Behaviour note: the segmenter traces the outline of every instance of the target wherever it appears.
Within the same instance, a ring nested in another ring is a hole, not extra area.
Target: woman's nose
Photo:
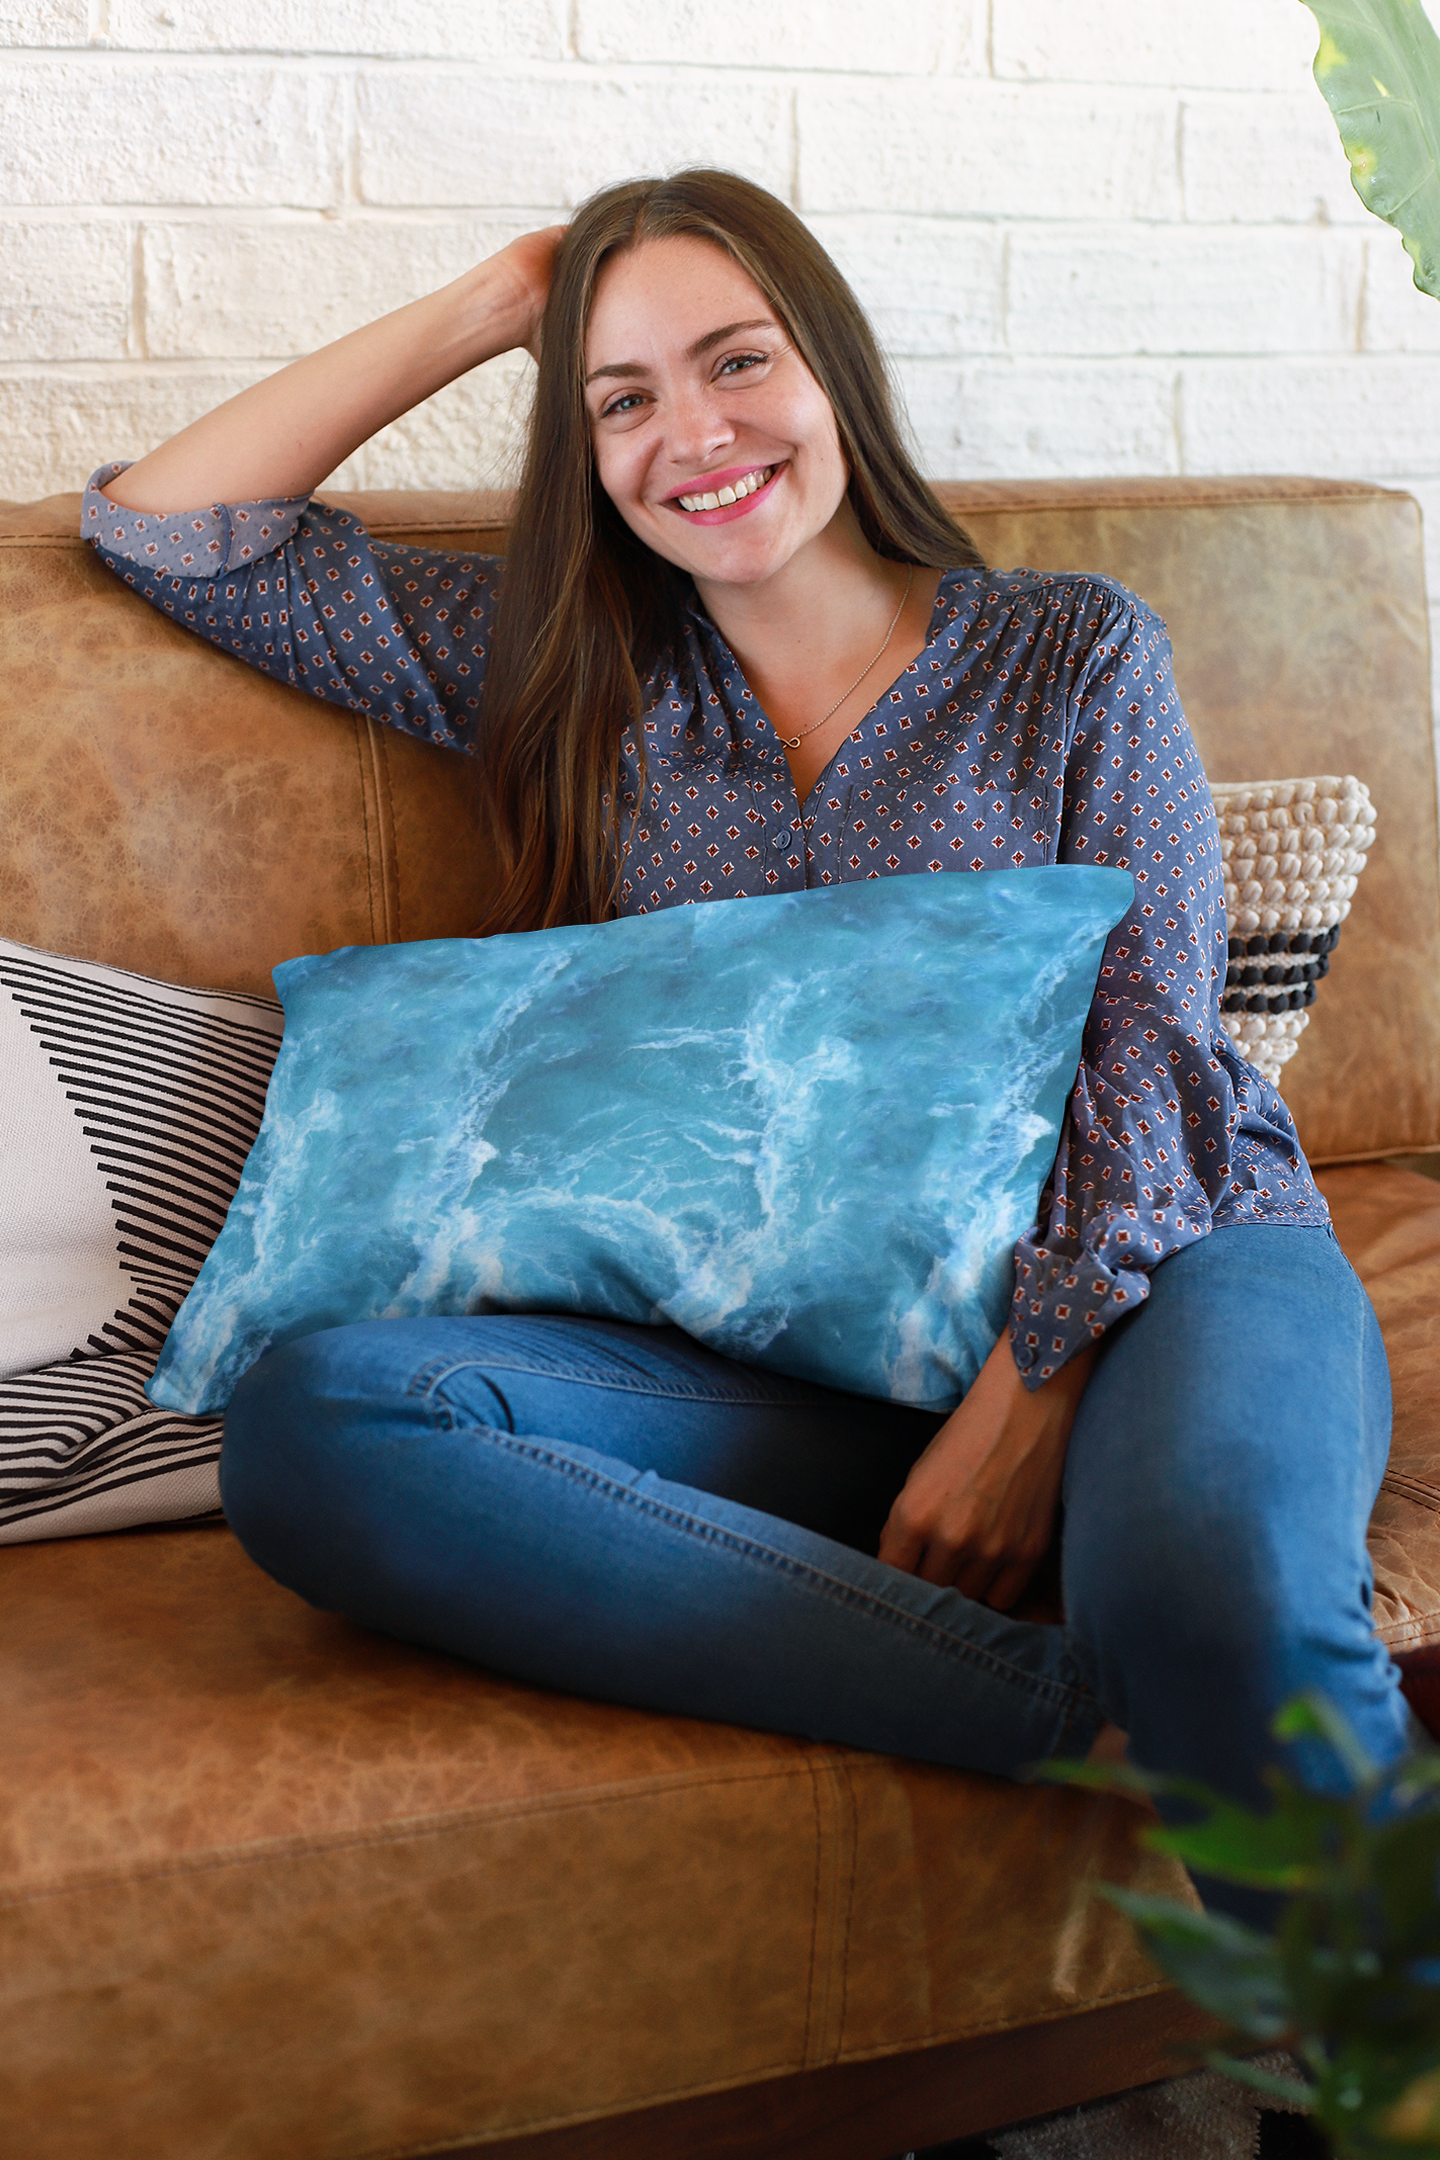
[[[706,389],[685,392],[671,400],[667,416],[666,451],[671,463],[688,470],[700,467],[733,439],[734,429],[723,409]]]

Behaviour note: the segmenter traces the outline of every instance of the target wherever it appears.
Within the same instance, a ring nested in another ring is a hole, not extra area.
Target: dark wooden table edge
[[[740,2160],[875,2160],[1038,2117],[1172,2076],[1192,2067],[1214,2024],[1171,1988],[1067,2016],[952,2043],[795,2074],[615,2115],[475,2144],[422,2149],[455,2160]]]

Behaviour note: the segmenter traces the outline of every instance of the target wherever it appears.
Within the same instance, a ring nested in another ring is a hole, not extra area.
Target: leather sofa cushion
[[[275,2153],[411,2153],[1046,2021],[1147,1996],[1156,1985],[1117,1914],[1090,1895],[1101,1877],[1174,1891],[1177,1871],[1135,1854],[1129,1805],[531,1691],[317,1614],[257,1572],[225,1530],[140,1533],[17,1548],[0,1565],[0,1700],[6,1708],[6,1775],[0,1793],[0,2109],[25,2127],[26,2160],[103,2150],[118,2160],[271,2160]],[[1374,1521],[1378,1624],[1395,1648],[1440,1643],[1439,1185],[1403,1168],[1361,1165],[1324,1176],[1339,1232],[1380,1311],[1395,1375],[1396,1449]]]
[[[0,1700],[6,1705],[6,1774],[0,1802],[0,2107],[30,2160],[103,2152],[117,2160],[242,2160],[414,2152],[1126,2002],[1158,1986],[1119,1915],[1089,1893],[1102,1877],[1175,1892],[1179,1871],[1133,1851],[1131,1805],[530,1691],[316,1613],[253,1568],[225,1529],[142,1533],[15,1549],[0,1568]]]
[[[1375,1617],[1378,1631],[1397,1655],[1440,1646],[1440,1182],[1393,1165],[1360,1165],[1329,1169],[1320,1178],[1340,1243],[1367,1287],[1384,1333],[1392,1378],[1394,1422],[1390,1463],[1371,1519],[1370,1546],[1376,1570]]]

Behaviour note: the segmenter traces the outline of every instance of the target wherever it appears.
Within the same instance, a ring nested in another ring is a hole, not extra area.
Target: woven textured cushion
[[[900,876],[507,937],[347,950],[276,969],[287,1021],[261,1136],[220,1239],[174,1326],[150,1389],[156,1404],[195,1412],[218,1408],[269,1345],[348,1322],[409,1315],[545,1310],[677,1325],[724,1354],[832,1387],[940,1409],[952,1407],[994,1343],[1012,1300],[1014,1241],[1029,1228],[1054,1152],[1107,933],[1134,893],[1129,873],[1067,865],[1040,870]]]
[[[6,1197],[5,1239],[0,1252],[0,1544],[184,1518],[215,1508],[219,1423],[157,1410],[143,1393],[157,1352],[223,1220],[259,1123],[282,1022],[279,1006],[254,998],[197,991],[0,940],[0,1166]]]
[[[1321,776],[1264,783],[1211,783],[1220,829],[1229,938],[1222,1022],[1244,1056],[1273,1084],[1298,1047],[1320,979],[1324,977],[1375,834],[1375,813],[1367,788],[1353,777]]]

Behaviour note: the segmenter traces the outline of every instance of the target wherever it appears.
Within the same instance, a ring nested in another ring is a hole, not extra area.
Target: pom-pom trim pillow
[[[1220,828],[1228,930],[1227,982],[1222,998],[1222,1022],[1243,1056],[1274,1084],[1299,1045],[1320,980],[1324,977],[1375,836],[1375,812],[1367,788],[1353,777],[1319,776],[1273,782],[1211,784]]]
[[[836,1387],[944,1410],[968,1387],[1008,1315],[1014,1241],[1030,1227],[1053,1157],[1107,933],[1132,901],[1131,877],[1112,869],[1060,866],[1037,870],[902,876],[515,936],[343,950],[276,969],[287,1022],[260,1135],[221,1236],[174,1325],[149,1390],[157,1405],[197,1412],[222,1407],[245,1371],[270,1345],[355,1320],[507,1310],[569,1312],[679,1326],[723,1353]]]

